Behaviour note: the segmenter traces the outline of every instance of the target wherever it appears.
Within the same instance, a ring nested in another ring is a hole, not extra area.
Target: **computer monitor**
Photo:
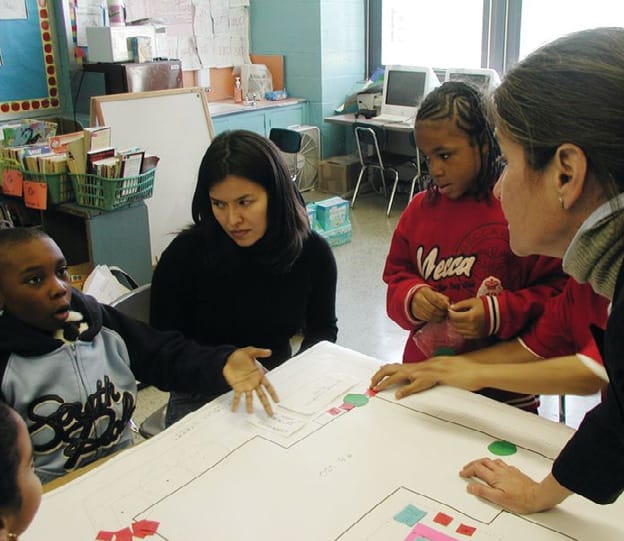
[[[433,70],[437,77],[440,82],[441,83],[445,82],[447,69],[445,68],[438,68],[434,67]]]
[[[382,99],[381,114],[408,117],[414,117],[420,103],[429,92],[440,84],[432,68],[428,67],[390,65],[385,67],[385,72]]]
[[[494,69],[488,68],[449,68],[446,73],[445,81],[461,81],[473,84],[483,90],[492,90],[500,84],[500,79],[498,74]]]

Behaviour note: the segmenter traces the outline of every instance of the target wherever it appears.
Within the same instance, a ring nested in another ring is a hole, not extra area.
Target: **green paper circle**
[[[434,351],[432,356],[434,357],[441,356],[451,356],[455,355],[455,351],[453,348],[447,347],[440,347]]]
[[[352,405],[358,407],[366,405],[370,399],[366,395],[362,394],[347,394],[344,398],[344,402]]]
[[[496,455],[501,456],[506,456],[514,454],[517,452],[517,447],[513,443],[502,440],[491,442],[491,444],[488,447],[489,451]]]

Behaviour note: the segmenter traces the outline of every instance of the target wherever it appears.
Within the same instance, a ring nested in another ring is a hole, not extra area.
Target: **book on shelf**
[[[66,142],[67,149],[68,165],[69,171],[74,174],[85,174],[87,170],[86,142],[84,132],[82,132],[82,136],[70,140]]]
[[[92,164],[96,174],[101,177],[108,178],[118,178],[120,172],[121,166],[121,162],[118,156],[113,156],[94,161]]]
[[[1,153],[2,157],[18,162],[19,166],[26,169],[25,157],[39,155],[49,153],[50,149],[46,142],[34,145],[23,146],[8,148],[10,147],[3,148]]]
[[[119,154],[121,161],[120,177],[135,177],[140,175],[145,152],[143,150],[135,149],[121,151]]]
[[[25,149],[22,158],[23,168],[27,171],[36,173],[40,172],[40,158],[52,156],[55,154],[46,146]]]
[[[46,140],[47,132],[50,124],[42,120],[35,120],[24,119],[17,121],[8,123],[0,126],[1,130],[1,134],[0,141],[3,146],[10,147],[29,145]]]
[[[87,151],[92,151],[104,149],[111,147],[112,143],[111,134],[111,128],[108,126],[99,126],[97,127],[88,127],[83,129],[85,136],[85,147]]]
[[[157,156],[149,154],[145,154],[142,162],[141,169],[140,173],[142,174],[147,172],[155,168],[156,168],[160,158]]]
[[[97,170],[94,163],[100,160],[107,158],[114,157],[115,155],[115,149],[111,147],[101,149],[88,151],[86,154],[86,172],[90,174],[97,174]]]
[[[53,152],[59,153],[63,153],[68,152],[68,146],[70,142],[75,140],[80,139],[85,137],[84,131],[80,131],[59,135],[55,135],[48,138],[48,144],[50,148]]]
[[[39,172],[46,174],[54,174],[67,173],[68,169],[67,155],[63,154],[42,155],[39,159]]]

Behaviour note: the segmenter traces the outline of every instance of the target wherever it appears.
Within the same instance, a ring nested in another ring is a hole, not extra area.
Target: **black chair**
[[[424,184],[421,163],[421,159],[418,148],[416,145],[415,140],[414,132],[410,130],[409,137],[409,142],[414,155],[408,158],[408,160],[417,171],[410,181],[410,185],[409,202],[412,198],[417,187],[419,192],[424,189]],[[390,198],[387,215],[389,216],[397,188],[400,181],[397,178],[393,186]]]
[[[271,128],[269,134],[269,138],[282,152],[285,156],[286,161],[290,171],[292,180],[296,183],[299,170],[297,162],[297,155],[301,149],[302,139],[301,133],[295,130],[284,128]]]
[[[149,324],[151,284],[146,284],[132,290],[110,304],[123,314]],[[162,431],[165,427],[166,404],[159,408],[144,420],[139,427],[139,431],[142,436],[147,439]],[[138,383],[139,388],[145,387],[145,384]]]
[[[150,294],[151,284],[145,284],[134,289],[114,300],[110,305],[122,313],[128,316],[149,324],[150,300]]]
[[[381,179],[381,190],[377,190],[387,197],[386,174],[390,173],[394,177],[392,191],[386,215],[390,215],[391,208],[399,181],[399,174],[398,167],[404,165],[416,168],[416,173],[415,177],[419,176],[419,169],[413,160],[412,156],[397,154],[385,150],[386,140],[386,130],[380,126],[364,123],[354,123],[353,128],[361,167],[351,202],[351,207],[353,208],[363,179],[365,174],[371,170],[379,172]]]

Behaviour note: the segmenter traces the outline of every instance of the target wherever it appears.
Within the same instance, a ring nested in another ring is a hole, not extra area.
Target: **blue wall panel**
[[[290,95],[307,98],[310,102],[310,123],[320,127],[323,135],[323,157],[342,151],[344,135],[324,125],[323,117],[333,113],[334,109],[342,103],[356,81],[362,80],[364,70],[364,0],[252,0],[250,10],[251,52],[258,54],[280,54],[285,56],[285,85]]]

